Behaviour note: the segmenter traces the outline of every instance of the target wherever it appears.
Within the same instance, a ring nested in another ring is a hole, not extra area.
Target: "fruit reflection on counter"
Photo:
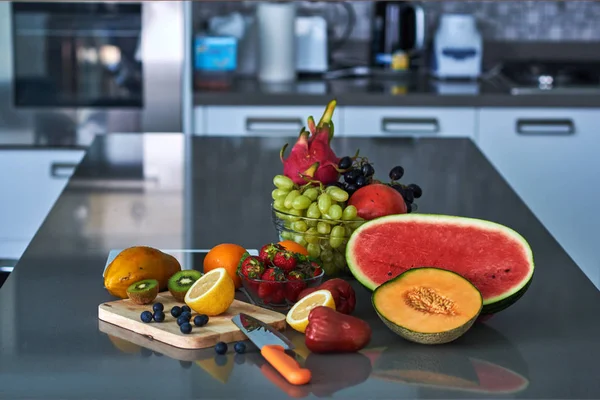
[[[108,266],[104,274],[104,285],[111,295],[124,299],[128,298],[127,290],[132,284],[149,279],[154,279],[158,281],[159,285],[159,291],[167,290],[168,279],[177,272],[181,270],[181,266],[175,257],[171,255],[154,248],[145,246],[134,246],[121,251]]]
[[[375,289],[372,296],[373,307],[381,319],[393,332],[406,339],[417,343],[428,344],[439,344],[451,342],[464,334],[473,324],[480,313],[483,305],[482,297],[479,291],[467,280],[458,274],[453,272],[436,268],[417,268],[411,269],[388,281]]]
[[[481,314],[492,314],[503,310],[516,302],[527,290],[531,282],[534,270],[533,258],[531,248],[524,238],[512,229],[490,221],[445,215],[406,214],[382,217],[365,223],[353,233],[349,241],[346,256],[353,275],[366,287],[371,290],[412,268],[422,266],[430,266],[455,272],[468,280],[480,291],[483,298],[483,307]],[[433,281],[429,287],[438,291],[438,282]]]
[[[272,192],[272,218],[280,240],[291,240],[305,247],[309,255],[321,263],[327,276],[349,275],[344,255],[346,244],[351,233],[366,220],[385,215],[409,213],[417,208],[414,199],[422,196],[422,190],[417,184],[403,185],[399,182],[405,172],[402,166],[395,166],[389,171],[390,182],[386,184],[376,179],[373,164],[366,158],[358,155],[338,157],[331,147],[334,129],[331,119],[336,105],[336,100],[330,102],[317,125],[312,117],[308,118],[308,130],[303,128],[288,157],[283,158],[287,145],[281,150],[281,160],[283,164],[283,173],[274,177],[273,182],[275,187]]]

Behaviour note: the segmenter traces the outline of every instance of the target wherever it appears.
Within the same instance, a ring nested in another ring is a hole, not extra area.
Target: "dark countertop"
[[[578,107],[583,108],[600,107],[600,94],[561,94],[511,95],[509,90],[485,80],[469,83],[438,82],[422,76],[415,78],[402,78],[395,80],[376,80],[363,78],[327,80],[309,79],[302,79],[290,84],[265,84],[252,79],[242,78],[232,80],[226,87],[219,89],[197,89],[194,93],[194,106],[300,106],[321,105],[328,102],[334,96],[340,106],[371,106],[465,107]]]
[[[119,171],[86,157],[0,292],[0,398],[130,398],[149,399],[204,398],[255,398],[322,397],[332,394],[341,398],[470,398],[499,397],[490,393],[456,389],[473,377],[474,367],[489,388],[515,390],[499,396],[514,398],[600,398],[598,367],[600,356],[600,294],[469,139],[336,139],[334,146],[339,153],[350,154],[357,148],[383,168],[401,162],[406,170],[406,180],[421,183],[425,193],[419,202],[419,212],[455,214],[492,220],[511,226],[531,242],[537,269],[530,290],[516,305],[475,327],[456,342],[441,346],[412,345],[391,333],[378,319],[371,308],[367,291],[355,284],[359,301],[356,314],[370,323],[374,332],[372,342],[363,354],[307,357],[320,371],[310,385],[298,389],[268,380],[259,369],[263,359],[253,349],[243,358],[230,356],[214,359],[214,350],[181,351],[103,324],[97,318],[97,305],[113,299],[102,286],[102,271],[110,250],[142,244],[164,249],[207,248],[222,242],[234,242],[253,249],[276,238],[269,212],[271,177],[282,169],[277,155],[284,138],[185,138],[181,135],[141,135],[137,146],[143,149],[143,177],[137,186],[119,187]],[[421,365],[436,365],[455,377],[428,372],[428,377],[455,389],[406,383],[411,370]],[[88,152],[118,140],[119,136],[98,137]],[[202,268],[199,259],[183,256],[184,266]],[[289,332],[293,341],[303,337]],[[93,182],[102,177],[102,186]]]

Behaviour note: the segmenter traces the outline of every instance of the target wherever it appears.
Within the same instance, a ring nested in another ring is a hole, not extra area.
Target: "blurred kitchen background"
[[[579,225],[568,222],[600,201],[596,189],[587,196],[580,193],[575,206],[561,196],[556,203],[547,200],[556,194],[557,181],[585,191],[600,167],[596,154],[600,147],[600,11],[600,1],[501,1],[282,2],[170,1],[132,2],[0,2],[0,182],[6,193],[0,200],[0,261],[0,268],[8,271],[24,251],[95,136],[113,132],[132,133],[132,142],[86,154],[120,170],[126,185],[144,175],[139,146],[134,146],[136,132],[182,132],[188,135],[289,137],[298,133],[308,115],[319,115],[331,97],[339,100],[335,115],[336,135],[383,137],[470,137],[573,256],[581,245],[578,232],[564,226],[591,227],[598,220],[583,217]],[[596,262],[581,255],[577,262]]]

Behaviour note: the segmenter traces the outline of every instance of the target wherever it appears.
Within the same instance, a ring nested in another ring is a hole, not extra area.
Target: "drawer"
[[[0,258],[19,258],[26,246],[33,237],[51,209],[84,155],[84,150],[56,150],[6,150],[0,151],[0,178],[6,194],[0,198],[0,242]]]
[[[206,135],[231,136],[240,135],[263,136],[290,136],[299,134],[300,130],[307,125],[307,118],[312,115],[317,122],[325,110],[325,106],[304,106],[300,107],[288,106],[258,106],[244,107],[222,106],[206,106],[204,115],[205,119]],[[344,132],[341,125],[343,111],[341,107],[336,107],[333,120],[337,132]]]
[[[411,107],[345,107],[343,115],[343,135],[352,136],[386,136],[409,137],[468,137],[475,138],[476,126],[476,109],[462,108],[433,108]]]

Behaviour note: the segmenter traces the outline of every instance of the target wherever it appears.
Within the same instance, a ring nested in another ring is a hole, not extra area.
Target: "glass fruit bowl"
[[[252,279],[245,276],[238,272],[241,281],[247,295],[256,305],[281,312],[287,312],[296,302],[301,291],[307,288],[311,288],[319,286],[322,282],[323,277],[325,273],[322,269],[319,274],[314,277],[296,280],[272,281],[257,279]]]
[[[296,215],[276,209],[272,203],[272,220],[280,240],[291,240],[305,247],[312,258],[322,265],[325,273],[328,277],[336,277],[351,276],[345,257],[346,246],[352,232],[364,223],[364,220],[347,220],[339,219],[335,220],[322,218],[312,218]]]

